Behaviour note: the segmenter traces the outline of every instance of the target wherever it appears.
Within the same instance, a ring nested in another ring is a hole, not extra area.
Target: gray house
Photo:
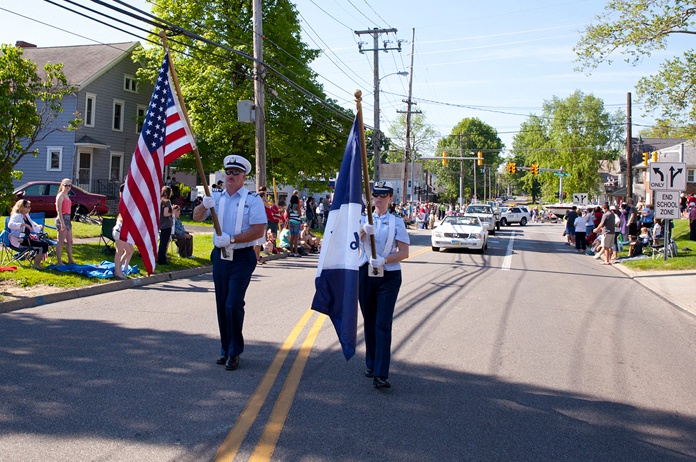
[[[38,157],[25,156],[15,168],[23,172],[22,180],[15,182],[15,187],[29,181],[71,179],[73,183],[90,192],[106,194],[112,211],[118,198],[118,186],[126,174],[140,133],[139,121],[143,120],[151,95],[151,88],[141,90],[134,77],[140,65],[132,61],[132,52],[140,46],[138,42],[41,48],[22,42],[17,44],[23,47],[23,55],[37,64],[40,70],[47,62],[64,64],[64,72],[69,83],[77,88],[76,94],[65,98],[62,103],[64,111],[53,123],[63,127],[78,113],[83,122],[78,130],[54,132],[44,140],[35,144],[39,153]]]

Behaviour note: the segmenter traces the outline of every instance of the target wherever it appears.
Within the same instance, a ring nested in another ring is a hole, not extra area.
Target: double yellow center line
[[[251,427],[256,420],[295,342],[315,312],[309,309],[303,315],[280,348],[264,376],[231,430],[216,453],[213,460],[217,462],[231,461],[235,458]],[[328,317],[320,313],[312,326],[294,361],[262,434],[249,460],[253,462],[270,461],[292,404],[311,350],[324,323]],[[411,254],[409,259],[431,250],[427,247]]]
[[[295,326],[276,355],[272,363],[230,432],[215,455],[213,461],[232,461],[239,450],[249,430],[256,419],[292,347],[314,312],[310,309],[306,311],[300,320]],[[270,460],[288,414],[308,358],[317,336],[327,317],[321,313],[313,324],[307,337],[303,343],[290,371],[263,432],[249,460],[257,462]]]

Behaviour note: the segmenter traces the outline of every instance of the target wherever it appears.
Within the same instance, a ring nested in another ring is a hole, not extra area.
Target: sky
[[[401,45],[401,51],[379,52],[380,98],[380,129],[386,133],[399,115],[397,111],[406,109],[408,82],[412,77],[414,108],[423,112],[427,122],[444,137],[463,118],[476,117],[495,128],[504,144],[510,149],[515,134],[529,115],[541,113],[543,103],[555,97],[565,98],[578,90],[602,99],[607,110],[625,112],[627,93],[633,93],[634,137],[641,128],[654,124],[655,114],[645,114],[633,88],[640,78],[657,72],[660,62],[680,51],[686,44],[674,39],[667,51],[655,53],[635,67],[623,62],[617,54],[612,65],[603,64],[589,75],[573,70],[577,65],[573,50],[586,26],[602,13],[606,2],[601,0],[556,1],[544,0],[475,2],[466,0],[440,0],[429,2],[410,0],[296,0],[304,40],[310,47],[322,50],[321,57],[309,65],[318,73],[328,97],[355,111],[354,90],[363,90],[364,123],[373,125],[374,106],[373,89],[374,64],[372,52],[359,53],[359,41],[365,49],[373,49],[373,36],[354,33],[370,29],[397,29],[396,33],[380,34],[380,48],[387,39],[389,49]],[[62,9],[44,0],[0,0],[0,44],[23,40],[42,47],[132,41],[137,38]],[[412,35],[415,30],[413,75],[400,77],[396,72],[410,72]],[[124,0],[129,4],[148,11],[151,6],[146,0]],[[98,10],[97,5],[87,0],[76,1]],[[52,0],[65,5],[64,0]]]

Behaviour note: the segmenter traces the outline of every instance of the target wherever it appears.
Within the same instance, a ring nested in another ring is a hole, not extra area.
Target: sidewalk
[[[694,291],[696,287],[696,271],[636,271],[628,268],[621,264],[614,264],[613,267],[619,270],[635,281],[661,297],[667,302],[696,317],[696,297]]]

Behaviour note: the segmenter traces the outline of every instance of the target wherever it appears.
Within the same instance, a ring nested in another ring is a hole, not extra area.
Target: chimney
[[[15,45],[16,47],[25,48],[37,48],[37,45],[27,42],[19,40],[17,40]]]

